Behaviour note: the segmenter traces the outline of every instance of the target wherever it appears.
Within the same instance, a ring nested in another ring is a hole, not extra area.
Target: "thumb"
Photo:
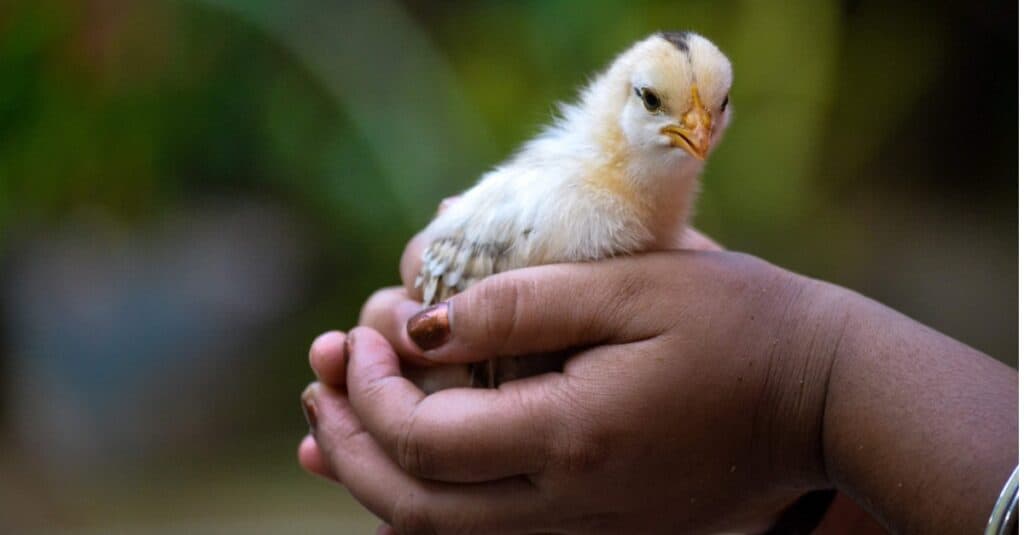
[[[408,337],[417,344],[429,360],[446,363],[460,363],[480,361],[494,357],[514,356],[556,351],[604,343],[625,343],[653,336],[658,327],[638,319],[649,288],[638,257],[594,263],[549,265],[516,270],[488,277],[447,301],[424,310],[410,318],[407,324]]]

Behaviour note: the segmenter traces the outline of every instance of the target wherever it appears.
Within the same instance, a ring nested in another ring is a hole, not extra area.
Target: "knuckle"
[[[430,477],[435,475],[435,460],[437,456],[431,453],[429,446],[430,442],[426,438],[421,421],[418,417],[419,409],[413,409],[412,414],[403,423],[397,437],[396,452],[397,462],[405,471],[421,477]]]
[[[539,465],[538,471],[542,472],[557,445],[558,417],[553,418],[549,408],[557,405],[556,397],[546,391],[533,394],[528,394],[526,389],[510,389],[509,404],[501,408],[512,414],[517,414],[524,424],[527,436],[531,437],[529,442],[530,448],[535,450],[536,461]]]
[[[606,420],[590,409],[568,390],[552,389],[543,394],[547,399],[542,405],[561,407],[555,424],[534,432],[542,433],[543,441],[547,445],[544,449],[544,464],[540,473],[555,475],[555,480],[563,480],[567,474],[570,480],[575,476],[593,473],[606,463],[613,448],[610,438],[612,434],[604,429],[599,423]],[[550,420],[550,417],[538,420]]]
[[[763,268],[767,266],[765,262],[750,254],[738,252],[730,252],[725,254],[716,255],[713,267],[722,278],[730,278],[742,280],[756,275],[763,272]]]
[[[622,274],[612,289],[613,290],[612,303],[630,304],[635,303],[639,299],[646,294],[652,283],[652,278],[646,272],[632,270],[628,270]]]
[[[426,506],[425,501],[420,492],[412,491],[403,495],[396,501],[392,514],[392,526],[398,533],[414,535],[432,535],[438,533],[430,508]]]
[[[474,310],[479,311],[480,330],[479,334],[482,338],[479,342],[487,346],[495,348],[500,352],[502,348],[507,347],[521,321],[526,301],[532,292],[529,285],[517,277],[502,277],[486,282],[476,294]]]
[[[634,318],[650,316],[644,311],[650,308],[652,301],[651,292],[655,283],[650,274],[645,270],[635,270],[631,269],[624,271],[611,279],[605,289],[600,295],[599,299],[603,299],[603,305],[598,307],[588,307],[583,310],[593,310],[589,323],[584,324],[586,328],[598,331],[610,321],[614,321],[619,328],[636,327]],[[643,325],[643,330],[647,330],[649,326]],[[591,336],[597,336],[597,333],[590,333]]]
[[[573,475],[581,475],[594,473],[606,464],[612,450],[610,436],[593,431],[583,430],[578,427],[574,429],[570,429],[560,442],[561,444],[559,459],[560,469],[566,473]]]
[[[604,442],[593,438],[586,440],[579,440],[572,443],[568,449],[564,461],[564,465],[567,472],[572,473],[583,474],[592,473],[605,464],[608,457],[608,448]]]
[[[356,381],[349,387],[355,391],[351,393],[365,399],[371,404],[375,404],[389,396],[392,379],[384,375],[388,372],[381,363],[370,363],[364,367],[364,373],[375,378],[364,381]]]

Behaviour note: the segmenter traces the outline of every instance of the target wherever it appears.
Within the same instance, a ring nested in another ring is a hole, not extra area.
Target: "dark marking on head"
[[[661,32],[660,36],[683,52],[687,54],[689,53],[689,43],[688,43],[691,32],[687,31],[674,31],[670,32]]]
[[[691,81],[694,85],[696,83],[692,57],[690,53],[689,40],[692,34],[690,31],[673,31],[671,32],[660,32],[659,35],[664,39],[673,45],[683,53],[689,66]]]

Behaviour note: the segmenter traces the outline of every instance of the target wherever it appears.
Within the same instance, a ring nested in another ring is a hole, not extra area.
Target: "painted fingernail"
[[[407,331],[413,342],[423,350],[429,350],[437,348],[444,344],[450,336],[449,307],[448,303],[440,303],[424,310],[411,317],[407,323]]]
[[[310,429],[311,433],[316,431],[318,422],[316,407],[312,399],[313,393],[314,385],[311,385],[306,388],[301,397],[301,404],[304,415]]]

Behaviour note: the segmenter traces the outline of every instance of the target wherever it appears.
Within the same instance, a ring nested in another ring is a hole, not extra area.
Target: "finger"
[[[391,287],[379,290],[373,294],[363,307],[358,324],[373,329],[382,335],[402,359],[422,366],[435,364],[423,356],[423,352],[409,337],[405,326],[410,318],[423,309],[421,304],[409,298],[405,289],[401,287]]]
[[[691,227],[687,226],[682,234],[678,248],[686,250],[713,251],[722,251],[725,249],[716,242],[702,233]]]
[[[390,526],[386,524],[382,524],[377,528],[376,535],[398,535],[396,531]]]
[[[538,491],[523,479],[512,479],[476,484],[452,484],[420,480],[401,470],[362,427],[347,398],[340,392],[315,382],[304,394],[304,398],[316,409],[318,424],[314,436],[333,472],[360,503],[400,533],[465,531],[491,533],[528,532],[538,520],[543,504]]]
[[[407,292],[411,299],[419,301],[422,300],[422,293],[421,289],[415,287],[415,281],[419,274],[422,263],[422,254],[431,239],[425,232],[421,232],[413,237],[407,245],[400,261],[400,275]]]
[[[297,454],[300,466],[312,474],[334,480],[336,479],[331,471],[329,466],[324,459],[315,441],[311,435],[306,435],[300,443]]]
[[[408,335],[430,360],[446,363],[474,362],[490,357],[526,355],[603,343],[636,341],[655,335],[671,318],[651,318],[643,312],[644,304],[651,301],[650,277],[645,272],[652,262],[627,258],[594,263],[553,265],[521,269],[488,277],[448,301],[427,309],[412,317],[407,324]]]
[[[346,361],[345,354],[345,335],[339,331],[330,331],[317,337],[311,345],[309,353],[309,363],[319,381],[333,386],[340,387],[344,386]]]
[[[552,445],[560,442],[556,434],[563,429],[560,413],[551,413],[551,393],[562,387],[563,375],[550,374],[508,383],[499,389],[449,389],[427,396],[400,373],[397,357],[382,337],[372,329],[358,328],[350,332],[349,398],[356,415],[381,446],[404,470],[422,477],[443,481],[464,482],[486,481],[517,475],[538,473],[550,459]]]

